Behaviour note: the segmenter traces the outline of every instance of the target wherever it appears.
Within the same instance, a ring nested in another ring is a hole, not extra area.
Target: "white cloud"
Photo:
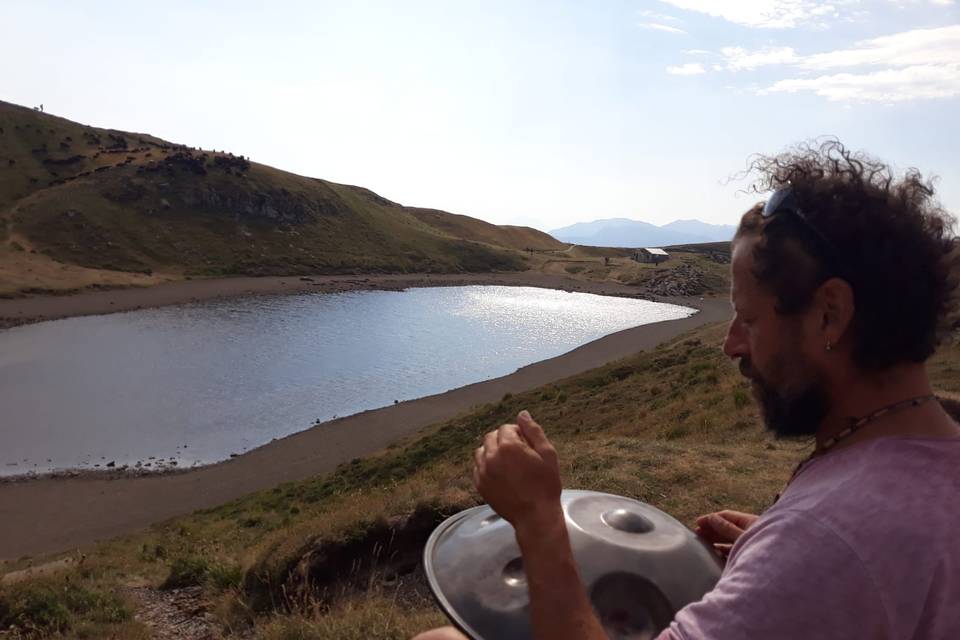
[[[710,55],[711,53],[710,51],[701,49],[687,49],[682,52],[688,55]]]
[[[942,6],[950,6],[954,4],[955,4],[954,0],[931,0],[931,4]]]
[[[812,78],[800,78],[781,80],[768,87],[757,92],[762,95],[776,92],[795,93],[803,91],[811,91],[832,101],[873,102],[895,103],[918,99],[942,98],[960,96],[960,65],[923,65],[911,66],[901,69],[890,69],[863,74],[843,73]]]
[[[649,10],[643,10],[639,12],[641,16],[662,22],[663,21],[679,21],[679,18],[670,15]]]
[[[852,48],[805,56],[800,64],[803,68],[819,70],[865,65],[882,65],[901,66],[960,63],[960,24],[952,26],[928,29],[918,29],[862,41]]]
[[[739,25],[762,28],[791,28],[805,23],[821,24],[824,20],[838,16],[839,12],[834,3],[811,0],[738,0],[734,1],[712,0],[660,0],[681,9],[693,11],[720,18]]]
[[[670,33],[681,34],[686,34],[687,32],[679,28],[658,23],[651,23],[641,23],[637,26],[644,29],[657,30]]]
[[[667,73],[675,75],[681,75],[686,76],[693,75],[697,75],[705,73],[705,70],[702,64],[696,63],[689,63],[677,66],[668,66],[666,69]]]
[[[726,63],[726,68],[733,71],[750,70],[763,66],[788,64],[798,62],[800,58],[793,48],[787,47],[770,48],[757,51],[749,51],[740,47],[723,47],[720,52]]]
[[[858,42],[853,47],[801,56],[791,47],[777,47],[752,51],[739,47],[725,47],[720,50],[724,70],[735,71],[754,70],[761,67],[784,66],[805,72],[814,71],[845,71],[817,77],[799,77],[780,80],[757,93],[789,92],[810,91],[832,100],[899,102],[910,100],[957,96],[958,72],[960,68],[960,24],[946,27],[912,30]]]

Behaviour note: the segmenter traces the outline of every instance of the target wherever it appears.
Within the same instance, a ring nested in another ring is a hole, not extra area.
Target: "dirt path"
[[[208,610],[208,606],[203,596],[203,587],[190,587],[163,591],[146,587],[134,587],[125,590],[137,607],[134,618],[148,627],[154,640],[214,640],[222,637],[217,626],[215,617]]]
[[[701,311],[690,318],[641,326],[609,335],[560,356],[524,367],[509,375],[438,394],[331,421],[271,443],[233,459],[185,473],[147,477],[108,479],[99,477],[43,478],[0,484],[0,559],[14,559],[76,548],[100,540],[135,531],[162,520],[220,504],[249,493],[289,481],[332,472],[338,464],[380,450],[392,442],[439,421],[446,420],[482,404],[497,401],[506,393],[519,393],[645,350],[690,329],[729,318],[729,303],[723,298],[663,300],[698,307]],[[608,294],[618,294],[616,286],[608,285]]]

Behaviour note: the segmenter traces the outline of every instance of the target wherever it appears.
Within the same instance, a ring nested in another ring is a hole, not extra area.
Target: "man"
[[[735,312],[722,348],[750,381],[766,426],[778,436],[815,436],[815,452],[799,466],[775,503],[760,516],[727,511],[698,518],[697,532],[729,557],[718,585],[700,601],[682,609],[660,639],[819,638],[960,639],[960,429],[934,398],[924,363],[933,352],[956,307],[959,249],[950,218],[932,199],[933,189],[914,172],[894,181],[887,166],[831,143],[755,162],[762,176],[759,188],[775,191],[771,199],[744,214],[733,244],[731,301]],[[561,488],[556,453],[543,431],[525,411],[516,422],[489,433],[475,455],[474,479],[480,493],[497,512],[514,525],[528,578],[531,622],[537,639],[606,639],[576,571],[559,502]],[[420,635],[419,640],[464,637],[450,627]]]

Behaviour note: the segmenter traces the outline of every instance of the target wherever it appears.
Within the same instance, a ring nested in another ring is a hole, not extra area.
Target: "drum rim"
[[[473,640],[483,640],[479,634],[457,613],[442,591],[435,574],[432,556],[438,540],[441,536],[455,524],[476,512],[486,509],[494,510],[486,504],[481,504],[467,509],[450,516],[438,525],[431,534],[426,543],[423,554],[424,570],[432,596],[438,605],[448,618],[459,630]]]

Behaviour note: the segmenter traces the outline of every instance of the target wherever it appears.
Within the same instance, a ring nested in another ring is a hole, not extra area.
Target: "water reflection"
[[[688,316],[691,309],[636,300],[531,288],[470,286],[418,289],[408,291],[251,297],[49,322],[0,332],[0,476],[70,467],[175,463],[182,466],[216,461],[308,427],[313,422],[415,398],[510,373],[521,366],[562,353],[601,336],[636,325]]]

